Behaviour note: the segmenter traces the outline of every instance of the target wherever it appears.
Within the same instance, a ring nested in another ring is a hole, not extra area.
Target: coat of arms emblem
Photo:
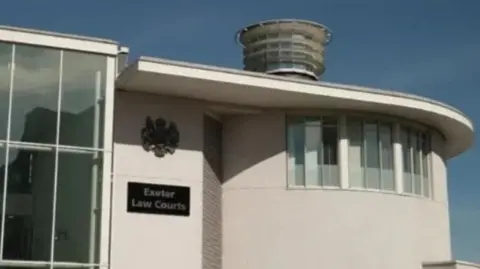
[[[176,124],[171,121],[167,122],[164,118],[157,118],[155,121],[149,116],[146,117],[145,127],[141,131],[142,144],[143,148],[147,151],[153,151],[156,157],[163,157],[167,154],[173,154],[178,146],[180,138],[179,132]]]

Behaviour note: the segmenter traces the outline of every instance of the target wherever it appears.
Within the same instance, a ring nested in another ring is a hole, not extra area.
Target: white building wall
[[[143,95],[117,91],[115,108],[114,155],[114,171],[112,197],[111,251],[110,263],[112,269],[151,268],[187,269],[200,269],[202,265],[202,220],[203,138],[202,134],[203,116],[201,107],[188,102],[151,95]],[[187,186],[191,187],[190,217],[179,217],[163,215],[127,213],[127,182],[137,182],[172,185]],[[180,133],[180,145],[175,154],[159,158],[155,157],[152,152],[145,152],[141,146],[140,132],[144,125],[146,116],[150,116],[154,119],[159,117],[176,122]]]
[[[384,269],[421,268],[424,261],[450,260],[450,243],[448,209],[446,204],[445,165],[435,153],[433,170],[439,170],[436,175],[441,178],[435,181],[438,186],[435,193],[439,201],[394,194],[384,194],[376,192],[341,190],[286,190],[285,121],[282,113],[257,116],[247,116],[231,119],[224,126],[224,155],[223,216],[223,269],[262,269],[269,268],[282,269],[301,268],[305,269],[322,268],[349,269],[353,268]]]
[[[272,112],[258,115],[232,117],[224,122],[223,147],[222,226],[222,264],[224,269],[305,268],[370,268],[421,268],[422,262],[451,259],[446,184],[446,167],[442,154],[443,141],[439,135],[433,138],[432,166],[435,201],[402,195],[346,190],[286,190],[285,114]],[[203,122],[204,107],[197,102],[118,91],[116,95],[115,114],[113,197],[110,264],[112,269],[164,267],[175,268],[201,268],[203,263],[216,257],[201,257],[205,246],[205,223],[204,193],[210,193],[204,189]],[[186,186],[191,186],[191,217],[127,213],[127,181]],[[158,158],[141,147],[140,131],[144,124],[146,115],[176,121],[181,135],[180,147],[174,155]]]
[[[431,153],[432,163],[433,189],[434,199],[442,203],[446,206],[448,206],[448,193],[447,174],[446,161],[444,157],[444,149],[445,141],[443,137],[437,132],[433,132],[432,137],[432,155]]]

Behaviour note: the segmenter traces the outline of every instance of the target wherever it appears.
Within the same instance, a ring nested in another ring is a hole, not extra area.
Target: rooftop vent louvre
[[[291,76],[305,78],[313,80],[318,80],[325,70],[324,61],[324,51],[325,47],[331,40],[331,31],[325,26],[311,21],[287,19],[265,21],[250,25],[237,32],[236,38],[237,42],[243,46],[243,61],[245,70],[287,76]]]

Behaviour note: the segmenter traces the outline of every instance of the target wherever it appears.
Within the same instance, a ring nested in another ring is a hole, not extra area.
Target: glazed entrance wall
[[[0,183],[1,195],[0,266],[6,265],[10,268],[39,266],[64,268],[100,264],[100,251],[103,163],[105,149],[104,145],[105,103],[108,85],[113,86],[113,72],[107,73],[108,66],[114,63],[108,56],[74,51],[19,44],[0,43]]]

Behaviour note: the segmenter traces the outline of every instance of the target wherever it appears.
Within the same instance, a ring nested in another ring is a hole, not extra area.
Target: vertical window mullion
[[[302,131],[303,137],[304,154],[303,159],[303,187],[306,187],[307,185],[307,167],[306,163],[307,163],[306,157],[307,149],[307,142],[306,144],[307,138],[307,123],[305,117],[302,120],[301,128],[303,129],[303,133]]]
[[[418,149],[419,149],[417,154],[419,159],[419,164],[420,184],[420,194],[423,196],[425,196],[424,191],[424,186],[425,182],[424,177],[423,158],[423,147],[424,145],[423,136],[421,132],[419,132],[418,135],[417,141],[418,145]]]
[[[410,175],[410,179],[412,187],[412,194],[415,194],[415,176],[414,171],[415,167],[414,160],[414,146],[412,140],[412,131],[410,128],[408,131],[408,138],[409,136],[408,143],[410,159],[410,172],[409,170]]]
[[[343,160],[348,160],[348,150],[349,144],[348,146],[347,131],[346,120],[342,115],[338,119],[336,129],[337,130],[336,157],[337,168],[336,173],[339,188],[346,188],[348,185],[348,180],[345,180],[344,175],[348,175],[348,161],[346,166]],[[347,156],[342,159],[343,156],[345,156],[342,144],[346,142]]]
[[[98,212],[96,212],[98,201],[97,202],[98,194],[98,184],[97,186],[99,171],[99,167],[98,163],[100,155],[98,151],[95,151],[92,157],[92,161],[96,164],[92,166],[91,179],[91,188],[90,192],[91,198],[91,206],[90,210],[92,215],[90,219],[90,223],[89,252],[89,263],[95,263],[95,256],[97,248],[96,241],[96,236],[98,232],[97,221],[99,217]],[[102,122],[100,118],[101,114],[101,100],[102,78],[101,71],[98,69],[95,73],[95,96],[94,117],[93,140],[93,145],[96,149],[100,147],[100,136],[101,122]]]
[[[1,217],[0,244],[0,260],[3,260],[4,246],[5,223],[6,219],[6,207],[8,190],[8,181],[9,167],[8,163],[10,155],[9,147],[11,128],[12,107],[13,97],[14,82],[15,60],[15,56],[16,46],[17,45],[13,44],[11,54],[10,74],[9,81],[10,79],[9,92],[9,103],[7,123],[7,130],[5,147],[5,162],[3,186],[2,209]]]
[[[54,167],[53,191],[52,214],[52,230],[51,235],[50,258],[50,269],[54,269],[53,265],[55,252],[56,216],[56,209],[58,185],[58,170],[59,156],[59,152],[61,117],[62,95],[63,73],[63,64],[64,50],[60,50],[60,55],[59,76],[58,93],[57,115],[56,132],[55,156]]]
[[[435,198],[435,194],[434,193],[435,187],[433,173],[433,165],[434,165],[433,161],[433,157],[432,152],[433,152],[432,139],[432,134],[430,133],[428,137],[428,144],[429,152],[427,160],[428,158],[429,177],[430,191],[430,195],[431,199],[434,199]]]

